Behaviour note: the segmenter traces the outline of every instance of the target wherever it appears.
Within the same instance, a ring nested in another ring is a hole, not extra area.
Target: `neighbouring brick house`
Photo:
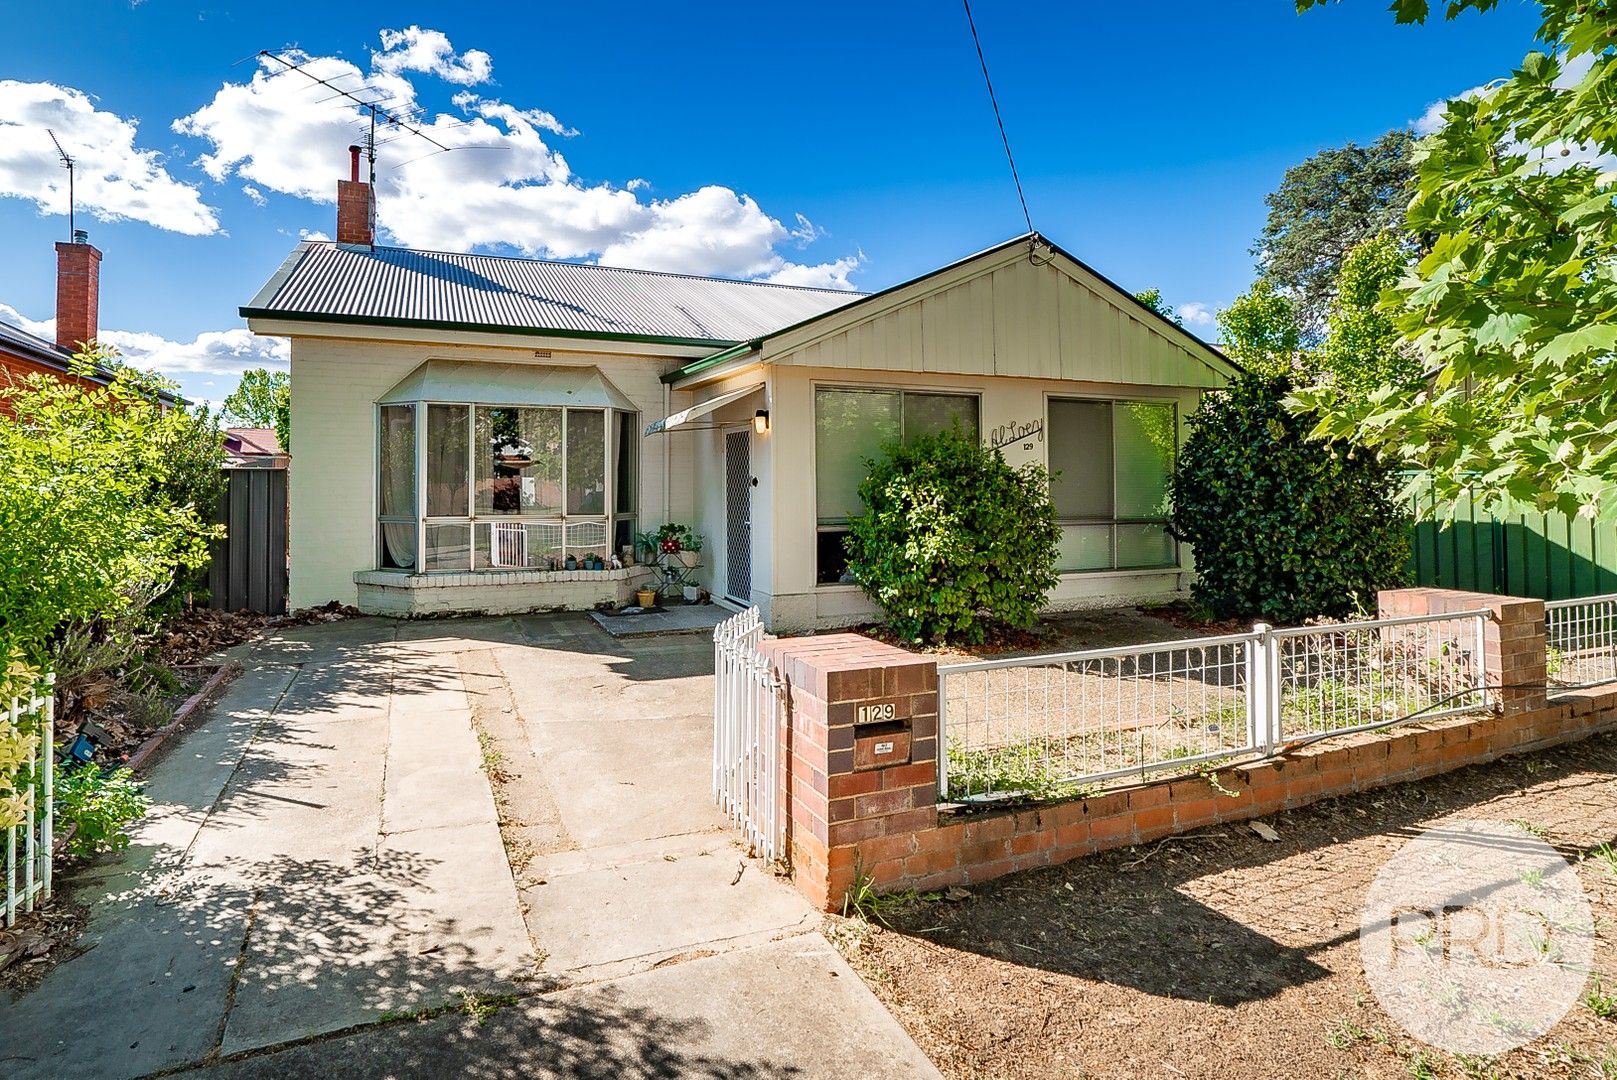
[[[72,243],[56,243],[57,260],[55,340],[50,340],[0,321],[0,384],[28,375],[47,374],[63,381],[88,385],[106,385],[114,378],[111,371],[100,368],[85,376],[72,371],[72,358],[87,344],[95,342],[98,335],[99,276],[102,252],[88,242],[86,232],[78,230]],[[180,399],[166,394],[162,398],[171,405]],[[4,402],[0,400],[0,414],[9,414]]]
[[[281,446],[274,428],[233,428],[224,431],[227,468],[253,468],[286,469],[291,457]]]

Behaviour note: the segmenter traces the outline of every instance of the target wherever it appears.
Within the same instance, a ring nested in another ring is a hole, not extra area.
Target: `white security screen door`
[[[727,509],[726,536],[726,570],[725,595],[730,599],[744,604],[750,602],[751,587],[750,578],[752,489],[750,455],[751,432],[744,430],[725,434],[725,447]]]

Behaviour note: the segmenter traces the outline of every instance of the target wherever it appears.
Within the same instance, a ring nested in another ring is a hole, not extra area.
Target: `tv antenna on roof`
[[[382,102],[363,98],[353,92],[336,85],[333,80],[323,78],[306,69],[305,64],[296,64],[268,50],[261,50],[258,56],[275,61],[289,71],[297,72],[334,92],[334,96],[346,98],[368,114],[368,126],[363,143],[369,165],[369,182],[375,184],[376,128],[379,121],[420,137],[444,152],[462,148],[446,146],[422,130],[420,126],[399,116],[396,111],[384,109]],[[381,93],[380,89],[362,84],[358,89]]]
[[[68,174],[69,190],[69,210],[70,242],[76,237],[74,214],[74,174],[75,164],[73,158],[67,154],[52,130],[47,127],[47,132],[56,148],[60,159]]]

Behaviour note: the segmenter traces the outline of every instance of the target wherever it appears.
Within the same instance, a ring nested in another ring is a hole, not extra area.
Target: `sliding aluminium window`
[[[850,583],[845,545],[849,519],[864,511],[857,489],[868,473],[867,462],[879,458],[885,445],[956,427],[975,439],[979,428],[979,402],[978,395],[895,390],[818,387],[815,392],[816,581],[820,584]]]
[[[1051,493],[1061,530],[1057,568],[1065,572],[1177,567],[1179,560],[1177,544],[1168,533],[1169,484],[1176,453],[1177,418],[1174,403],[1080,399],[1050,399],[1045,439],[1052,473]]]

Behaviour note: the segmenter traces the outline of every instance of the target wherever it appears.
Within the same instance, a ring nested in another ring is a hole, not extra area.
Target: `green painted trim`
[[[282,311],[258,307],[243,307],[238,310],[241,317],[324,324],[390,327],[408,329],[424,329],[490,333],[518,336],[540,336],[582,340],[613,341],[695,347],[731,346],[737,343],[721,339],[700,339],[538,327],[519,327],[452,320],[438,320]]]
[[[760,349],[763,338],[750,341],[743,342],[706,357],[702,358],[662,376],[661,380],[666,384],[672,384],[689,376],[711,368],[750,351]]]

